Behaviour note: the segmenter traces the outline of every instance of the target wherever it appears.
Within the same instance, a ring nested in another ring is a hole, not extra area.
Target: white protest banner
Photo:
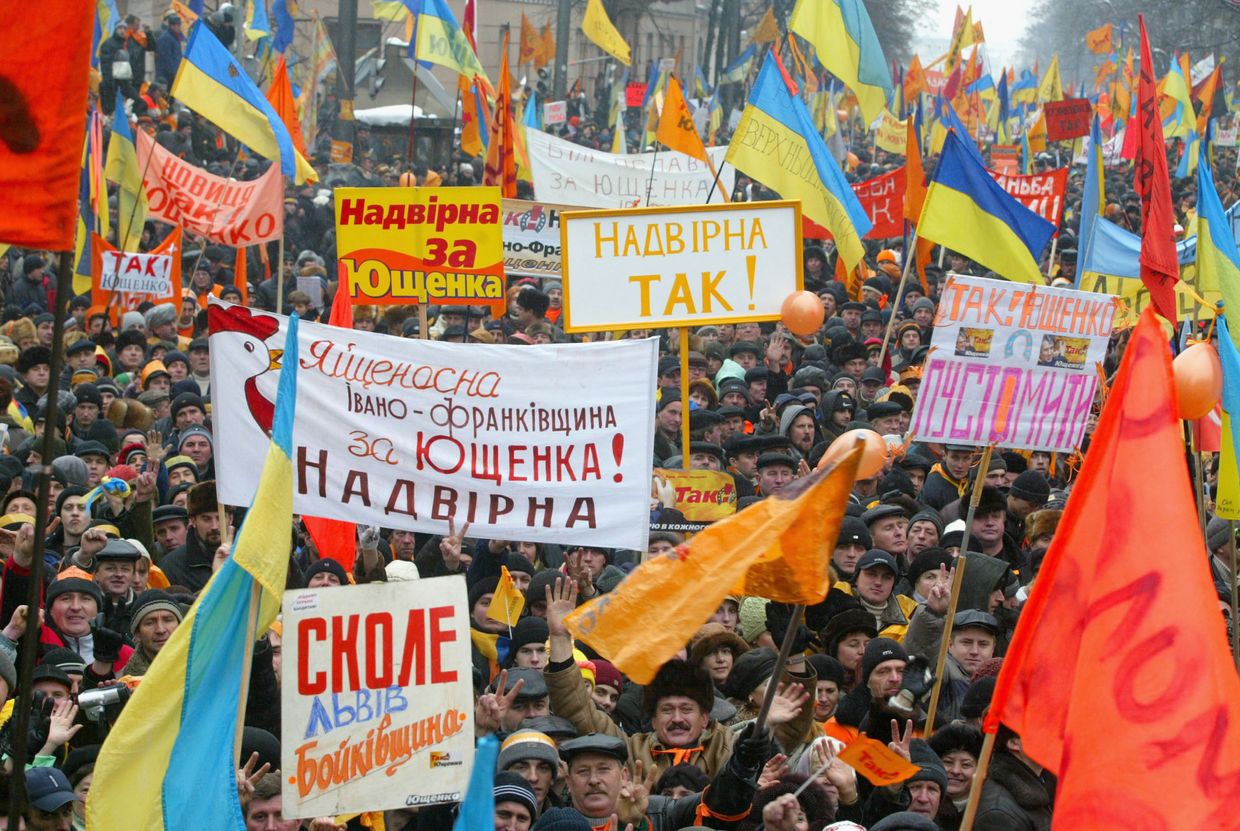
[[[911,428],[916,441],[1066,452],[1074,451],[1080,444],[1098,383],[1097,364],[1103,360],[1114,319],[1114,303],[1110,296],[950,274],[943,289]]]
[[[305,322],[300,327],[298,404],[293,434],[294,508],[298,513],[410,530],[445,533],[450,516],[480,538],[589,544],[630,549],[644,549],[649,511],[649,467],[652,456],[656,351],[655,340],[524,347],[457,344],[399,338]],[[215,301],[208,307],[218,496],[224,504],[250,504],[262,466],[253,463],[265,450],[280,371],[276,371],[287,318]]]
[[[461,801],[473,763],[472,674],[466,588],[461,576],[288,591],[283,597],[282,769],[284,817],[315,817]]]
[[[786,295],[803,287],[801,251],[801,210],[799,201],[770,201],[726,205],[577,212],[562,214],[564,330],[574,332],[703,325],[710,323],[776,320]]]
[[[234,247],[241,247],[279,239],[283,233],[284,209],[283,179],[278,165],[273,165],[257,179],[248,181],[224,178],[207,172],[177,157],[140,130],[136,133],[139,162],[149,203],[149,217],[182,227],[191,233],[205,236],[213,242]]]
[[[540,201],[594,208],[623,208],[646,204],[648,190],[650,205],[700,205],[705,203],[715,177],[705,162],[675,151],[635,154],[613,154],[577,145],[544,132],[529,130],[526,137],[536,198]],[[718,185],[711,197],[711,203],[724,203],[721,191],[732,192],[735,172],[731,165],[721,166],[727,147],[708,148],[715,170],[721,170]]]
[[[564,211],[580,210],[576,207],[513,199],[503,199],[501,216],[505,274],[510,275],[559,279],[561,274],[560,217]]]

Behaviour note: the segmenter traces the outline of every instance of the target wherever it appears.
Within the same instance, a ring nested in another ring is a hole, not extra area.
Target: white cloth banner
[[[1098,384],[1097,364],[1103,360],[1114,319],[1114,299],[1094,293],[1031,286],[990,279],[951,274],[943,289],[911,428],[915,441],[1067,452],[1079,447]]]
[[[293,436],[294,510],[301,514],[443,534],[451,516],[474,537],[645,549],[648,523],[657,353],[656,340],[538,346],[498,346],[421,341],[307,323],[300,325],[298,399]],[[218,496],[224,504],[249,505],[256,491],[273,411],[286,318],[214,301],[209,311],[213,417]]]
[[[286,591],[283,601],[282,766],[283,816],[303,818],[461,801],[467,786],[474,753],[469,622],[465,579],[458,576],[413,581]]]
[[[161,300],[173,295],[172,276],[172,256],[120,251],[105,251],[101,259],[100,289],[104,291],[147,296]]]
[[[589,208],[625,208],[647,205],[647,192],[650,206],[704,205],[715,177],[703,161],[675,151],[662,150],[657,153],[613,154],[584,147],[540,131],[526,130],[528,152],[537,200]],[[720,171],[719,183],[711,197],[711,203],[724,203],[721,190],[732,191],[735,170],[729,164]],[[707,149],[716,170],[720,170],[727,147]],[[651,177],[652,163],[654,167],[653,181]]]

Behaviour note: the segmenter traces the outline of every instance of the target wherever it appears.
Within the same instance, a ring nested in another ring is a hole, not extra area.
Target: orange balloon
[[[416,177],[414,173],[410,172],[401,173],[399,180],[400,187],[413,187],[417,185]]]
[[[857,479],[871,478],[882,470],[888,458],[888,448],[886,443],[878,433],[869,429],[859,428],[845,432],[832,442],[818,464],[816,469],[822,469],[837,461],[853,448],[858,439],[864,440],[865,446],[857,473]]]
[[[813,334],[822,326],[825,316],[824,307],[819,297],[812,292],[803,290],[790,293],[781,304],[781,320],[790,331],[799,336],[807,336]]]
[[[1173,360],[1173,370],[1180,418],[1191,420],[1204,417],[1211,411],[1220,399],[1223,381],[1221,364],[1216,350],[1208,343],[1202,342],[1190,345]]]

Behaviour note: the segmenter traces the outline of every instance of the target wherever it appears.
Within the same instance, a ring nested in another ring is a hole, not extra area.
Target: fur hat
[[[215,480],[208,480],[194,485],[187,493],[187,510],[190,518],[203,514],[214,512],[218,512],[219,508],[216,492]]]
[[[1025,526],[1026,539],[1031,541],[1043,536],[1050,536],[1054,534],[1063,514],[1063,510],[1046,509],[1032,512],[1026,519]]]
[[[642,706],[643,716],[648,719],[653,715],[660,700],[672,696],[686,696],[697,703],[704,713],[710,713],[714,700],[714,686],[708,673],[703,669],[687,661],[674,659],[662,665],[650,683],[643,689]]]
[[[980,729],[964,722],[952,722],[936,729],[928,741],[929,745],[941,759],[949,753],[963,751],[973,756],[975,760],[980,759],[984,738]]]
[[[694,636],[689,654],[688,661],[695,666],[700,666],[702,660],[720,648],[727,648],[731,650],[734,661],[749,650],[749,645],[739,636],[726,630],[720,623],[706,623]]]
[[[1006,512],[1007,506],[1006,499],[1001,491],[996,486],[984,485],[980,497],[976,510],[976,516],[980,517],[999,512]],[[961,504],[966,506],[971,498],[971,489],[961,498]]]

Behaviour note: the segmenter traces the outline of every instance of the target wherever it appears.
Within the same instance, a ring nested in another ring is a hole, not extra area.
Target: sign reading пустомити
[[[1080,444],[1098,383],[1097,364],[1103,360],[1114,320],[1113,298],[1079,291],[1047,288],[952,274],[944,286],[911,427],[912,435],[919,441],[1069,452]]]
[[[570,332],[655,328],[725,322],[777,320],[786,295],[802,287],[800,202],[763,202],[716,206],[693,206],[565,213],[560,217],[563,245],[564,329]]]

